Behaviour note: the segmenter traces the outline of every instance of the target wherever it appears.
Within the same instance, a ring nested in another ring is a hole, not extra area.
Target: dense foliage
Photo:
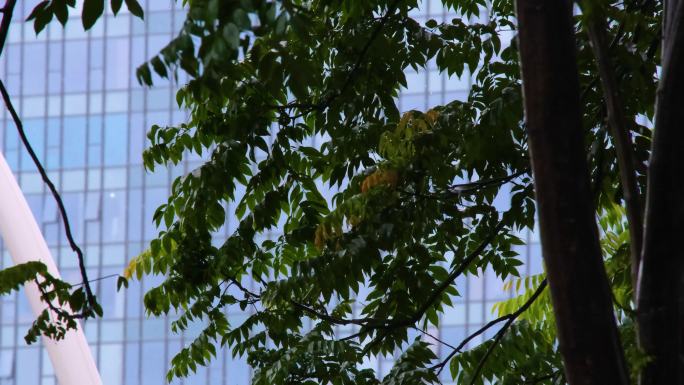
[[[191,322],[206,322],[206,329],[173,359],[169,377],[184,376],[209,360],[219,346],[228,345],[236,355],[247,354],[255,372],[253,383],[403,383],[438,382],[438,373],[448,365],[454,378],[476,384],[488,380],[504,383],[556,383],[564,381],[548,299],[541,276],[520,290],[521,296],[496,307],[503,316],[487,327],[504,327],[491,340],[468,352],[455,341],[445,341],[455,349],[448,362],[437,361],[429,345],[441,343],[411,331],[440,324],[440,315],[459,294],[455,279],[491,268],[504,280],[519,276],[520,262],[513,246],[523,243],[517,235],[534,227],[535,209],[522,111],[519,61],[515,41],[501,40],[516,28],[511,1],[444,1],[444,7],[461,16],[448,20],[415,21],[410,12],[420,5],[414,1],[209,1],[190,1],[187,19],[177,38],[137,71],[141,82],[152,86],[154,73],[165,78],[182,69],[192,77],[177,94],[178,105],[191,111],[190,121],[176,127],[152,127],[144,160],[148,169],[179,162],[188,151],[209,155],[206,164],[174,182],[169,201],[158,209],[154,218],[163,230],[146,253],[134,260],[125,274],[164,274],[165,282],[146,293],[145,304],[150,314],[183,313],[173,326],[181,331]],[[603,215],[605,254],[625,343],[635,371],[644,359],[635,346],[631,307],[632,289],[622,215],[616,215],[621,199],[614,149],[605,124],[606,113],[593,54],[584,30],[585,18],[576,17],[576,33],[587,147],[599,215]],[[640,182],[643,188],[650,130],[635,122],[652,116],[659,48],[659,2],[627,2],[606,4],[604,11],[620,86],[632,125]],[[457,100],[423,111],[399,111],[395,101],[409,71],[430,66],[454,76],[473,76],[474,83],[467,100]],[[382,379],[361,364],[368,356],[403,351],[391,372]],[[242,324],[230,324],[223,311],[233,307],[252,312]],[[225,241],[214,236],[230,217],[240,222]],[[494,206],[495,198],[510,193],[510,205]],[[339,325],[353,325],[353,334],[336,332]],[[271,240],[272,230],[281,229],[284,233]]]
[[[206,156],[205,164],[174,182],[169,200],[157,210],[154,218],[161,231],[147,251],[132,261],[119,283],[147,274],[164,275],[164,283],[146,293],[145,306],[151,315],[181,313],[173,328],[182,331],[194,322],[204,322],[205,330],[173,359],[168,377],[184,376],[211,360],[219,346],[228,346],[236,356],[245,354],[255,370],[253,384],[407,384],[436,382],[446,367],[459,383],[561,383],[565,382],[544,275],[520,278],[520,261],[513,247],[524,243],[518,235],[535,227],[535,203],[523,117],[519,57],[515,40],[516,24],[512,1],[444,0],[442,5],[459,17],[446,20],[417,20],[411,15],[421,5],[415,0],[286,0],[195,0],[187,2],[187,19],[177,37],[137,71],[139,81],[152,87],[155,76],[172,77],[180,70],[191,76],[177,94],[178,107],[190,110],[190,121],[175,127],[153,126],[148,135],[151,143],[143,158],[149,170],[181,161],[190,151]],[[644,190],[651,131],[640,123],[652,118],[660,51],[660,1],[587,2],[575,25],[585,135],[607,269],[624,344],[634,373],[648,360],[636,349],[629,250],[614,144],[606,126],[606,108],[586,28],[589,15],[600,15],[607,26],[610,54],[629,121],[640,191]],[[460,294],[455,282],[460,276],[477,275],[489,267],[520,295],[495,307],[500,317],[463,341],[439,341],[425,334],[429,325],[440,325],[441,315]],[[398,111],[396,97],[406,82],[406,71],[434,67],[455,77],[472,76],[473,84],[467,100],[456,100],[422,111]],[[393,368],[384,378],[362,364],[369,356],[401,352]],[[47,1],[34,15],[37,31],[55,14],[61,22],[62,9]],[[468,351],[468,341],[490,328],[500,328],[491,339]],[[228,308],[251,312],[244,322],[232,325],[224,314]],[[453,350],[445,362],[436,358],[430,345],[441,343]],[[230,220],[239,222],[227,240],[215,235]],[[509,204],[494,204],[497,197],[510,197]]]

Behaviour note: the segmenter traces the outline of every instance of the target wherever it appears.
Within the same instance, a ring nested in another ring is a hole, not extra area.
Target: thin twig
[[[260,295],[253,292],[246,288],[240,283],[238,279],[231,277],[230,277],[226,279],[228,280],[247,296],[252,297],[256,299],[260,299],[261,297]]]
[[[487,179],[471,182],[460,184],[451,185],[449,188],[450,192],[461,194],[465,192],[473,191],[481,188],[488,187],[494,185],[501,185],[511,181],[529,172],[529,167],[522,170],[506,176],[502,177]]]
[[[413,317],[403,321],[397,321],[392,324],[395,326],[408,326],[418,321],[422,316],[434,303],[442,294],[469,266],[490,244],[505,225],[501,220],[495,227],[473,252],[471,252],[451,274],[447,278],[430,296],[427,300],[416,312]]]
[[[484,325],[476,331],[468,336],[460,342],[458,346],[440,363],[435,365],[432,369],[439,369],[438,372],[439,374],[443,368],[453,356],[462,351],[463,348],[471,341],[478,336],[482,334],[489,329],[494,326],[500,323],[509,319],[511,315],[505,315],[491,321]]]
[[[553,380],[559,376],[562,370],[558,369],[547,375],[545,375],[528,380],[527,380],[522,384],[530,384],[528,385],[535,384],[547,380]]]
[[[2,9],[3,16],[0,25],[0,55],[2,54],[5,45],[12,19],[13,15],[13,11],[17,0],[7,0],[5,5]]]
[[[89,280],[88,282],[92,283],[95,282],[111,278],[120,276],[120,274],[115,274],[117,273],[113,274],[112,274],[96,278]],[[71,287],[78,287],[83,285],[82,281],[81,283],[71,285],[73,286]]]
[[[371,322],[376,322],[379,324],[386,323],[386,320],[380,320],[372,318],[347,319],[335,317],[325,313],[316,310],[312,308],[294,300],[290,300],[293,306],[322,320],[330,322],[334,324],[343,325],[350,325],[350,324],[362,326],[366,325]]]
[[[367,344],[363,351],[363,356],[375,345],[397,328],[410,326],[418,322],[424,314],[442,294],[468,267],[490,244],[503,227],[503,220],[497,224],[497,225],[482,243],[471,253],[464,259],[461,263],[447,278],[430,296],[426,302],[410,317],[405,319],[392,320],[383,325],[364,325],[365,328],[371,327],[380,328],[384,329],[380,333]],[[357,336],[362,334],[360,331]]]
[[[502,328],[497,333],[495,341],[489,348],[487,353],[480,362],[476,371],[473,375],[472,379],[476,378],[489,355],[490,355],[493,348],[498,343],[512,323],[525,311],[528,309],[541,294],[547,285],[546,279],[544,279],[534,293],[519,309],[512,313],[500,317],[489,322],[473,333],[462,340],[456,348],[442,361],[431,368],[438,370],[437,374],[439,374],[450,360],[457,354],[471,341],[476,337],[482,334],[495,325],[501,322],[506,322]]]
[[[529,167],[515,173],[502,177],[487,179],[459,184],[454,184],[448,187],[445,192],[438,192],[425,194],[403,191],[402,193],[412,196],[422,198],[436,200],[454,199],[457,198],[465,193],[470,193],[483,188],[503,185],[529,172]]]
[[[51,299],[49,294],[46,290],[36,278],[34,282],[38,288],[41,294],[41,297],[48,306],[50,310],[56,314],[59,318],[66,319],[70,318],[73,319],[83,319],[87,318],[91,313],[86,311],[77,313],[71,313],[67,311],[62,308],[55,306]]]
[[[92,292],[89,282],[85,265],[84,256],[82,251],[75,241],[72,232],[69,220],[61,196],[42,165],[31,145],[25,133],[22,122],[13,105],[10,96],[4,84],[0,79],[0,92],[7,108],[14,122],[21,140],[40,174],[43,181],[48,187],[56,202],[62,219],[67,239],[72,250],[77,254],[80,273],[82,277],[88,303],[85,313],[89,313],[96,304],[96,299]]]
[[[456,349],[456,347],[446,342],[422,329],[418,328],[414,326],[413,329],[425,335],[442,344],[450,348],[451,349]]]
[[[471,376],[469,384],[472,385],[474,384],[488,358],[490,357],[494,349],[498,344],[506,333],[512,324],[518,316],[528,309],[541,294],[547,285],[546,279],[544,279],[531,297],[515,312],[511,314],[509,319],[499,331],[494,340],[487,350],[485,354],[479,362],[474,372]]]

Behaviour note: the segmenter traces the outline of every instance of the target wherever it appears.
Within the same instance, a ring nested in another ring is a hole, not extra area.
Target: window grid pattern
[[[186,115],[176,107],[174,85],[155,78],[155,87],[148,89],[139,86],[134,76],[136,66],[157,52],[181,26],[184,15],[179,3],[161,0],[144,1],[145,22],[139,20],[124,12],[115,18],[110,13],[98,22],[91,32],[83,33],[79,18],[71,19],[65,29],[54,22],[36,38],[31,24],[18,21],[12,25],[5,54],[0,62],[0,72],[23,120],[30,140],[63,196],[77,242],[84,248],[89,276],[95,278],[119,274],[130,259],[140,253],[157,232],[151,220],[154,210],[166,200],[172,180],[200,165],[202,159],[192,154],[182,163],[170,169],[148,173],[143,170],[141,154],[146,144],[145,134],[150,124],[171,124],[183,121]],[[182,335],[172,334],[170,327],[173,318],[146,318],[142,306],[143,293],[161,281],[155,277],[132,283],[128,290],[117,294],[115,278],[98,280],[92,284],[104,308],[104,318],[86,322],[84,329],[105,385],[162,385],[172,356],[201,330],[202,325],[196,325]],[[76,283],[80,279],[76,258],[66,242],[56,206],[19,141],[14,125],[3,109],[0,115],[0,148],[14,171],[65,280]],[[49,359],[39,344],[27,346],[22,338],[33,319],[23,292],[0,298],[0,385],[56,385]],[[510,294],[502,292],[502,284],[491,271],[485,271],[482,278],[462,278],[456,283],[463,297],[455,299],[455,307],[442,315],[442,327],[427,332],[450,343],[457,342],[492,318],[491,306]],[[471,79],[468,73],[459,78],[440,74],[433,62],[424,71],[407,72],[408,85],[398,99],[400,110],[421,109],[467,97]],[[199,368],[198,374],[173,384],[247,384],[251,373],[244,359],[233,359],[225,348],[208,368]],[[527,261],[524,272],[530,274],[542,271],[538,240],[531,232],[519,252]],[[457,15],[445,11],[440,1],[424,0],[422,9],[412,15],[421,23],[431,18],[446,22]],[[366,363],[383,375],[391,369],[393,357],[379,357]],[[15,19],[24,20],[34,5],[28,0]],[[5,250],[0,258],[0,268],[11,266],[11,259]],[[228,317],[236,324],[248,314],[230,312]],[[436,354],[443,357],[450,353],[435,343]],[[340,335],[352,333],[351,329],[339,327]],[[225,227],[226,235],[235,227],[230,221]]]

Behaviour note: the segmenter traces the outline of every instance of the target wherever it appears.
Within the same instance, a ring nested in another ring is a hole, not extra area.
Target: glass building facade
[[[187,114],[176,107],[174,84],[157,79],[153,88],[145,89],[135,81],[135,67],[154,54],[172,38],[184,20],[181,4],[168,0],[148,0],[143,3],[146,19],[142,21],[124,12],[115,18],[109,14],[102,18],[90,32],[83,32],[78,12],[72,12],[72,18],[65,28],[54,22],[36,38],[32,24],[23,22],[37,1],[20,2],[0,64],[0,78],[4,79],[32,144],[62,195],[78,242],[84,250],[90,277],[104,310],[104,318],[86,322],[84,329],[105,385],[163,385],[170,360],[202,325],[182,336],[170,331],[170,318],[146,318],[142,306],[142,295],[160,279],[147,278],[141,283],[133,282],[128,290],[116,293],[116,278],[130,259],[140,253],[157,232],[152,220],[154,210],[166,200],[172,180],[201,164],[201,159],[191,155],[179,166],[150,173],[144,172],[141,155],[146,143],[146,130],[153,124],[174,124],[184,120]],[[19,139],[14,126],[4,109],[0,107],[0,148],[14,172],[52,251],[64,279],[73,283],[80,282],[76,257],[68,247],[55,204]],[[39,344],[26,346],[23,337],[33,318],[24,293],[0,297],[0,385],[51,385],[56,383],[48,357]],[[490,319],[492,305],[509,294],[502,292],[502,283],[489,271],[482,278],[457,281],[459,291],[465,296],[443,315],[443,327],[429,332],[446,341],[458,341]],[[433,63],[427,71],[407,73],[408,86],[399,99],[400,110],[419,109],[466,97],[471,82],[468,75],[456,80],[439,73]],[[207,368],[200,368],[195,376],[172,383],[238,385],[247,384],[251,371],[243,359],[232,359],[227,349]],[[440,1],[428,0],[413,16],[421,22],[428,19],[449,20],[457,15],[446,13]],[[528,241],[519,251],[527,261],[524,273],[539,272],[541,260],[536,239],[530,234]],[[383,373],[390,369],[392,357],[371,361]],[[12,266],[7,252],[3,252],[0,267]],[[245,314],[230,314],[236,321]],[[437,352],[444,357],[450,352],[446,350]]]

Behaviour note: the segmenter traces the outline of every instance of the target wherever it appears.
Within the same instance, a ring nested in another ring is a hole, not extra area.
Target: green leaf
[[[224,26],[223,31],[223,37],[228,45],[232,50],[237,50],[239,46],[239,31],[236,25],[232,23],[229,23]]]
[[[38,35],[52,19],[53,15],[53,11],[49,5],[49,1],[43,1],[36,6],[32,11],[27,20],[34,20],[34,30]]]
[[[151,59],[150,63],[151,63],[153,68],[157,74],[159,74],[162,78],[166,78],[168,77],[168,73],[167,72],[166,67],[162,61],[159,56],[155,56],[155,57]]]
[[[150,86],[152,85],[152,81],[151,72],[148,64],[146,63],[137,68],[136,73],[136,77],[138,81],[141,85],[145,85]]]
[[[62,26],[66,25],[66,23],[68,19],[68,11],[66,2],[63,0],[59,1],[53,1],[52,4],[52,8],[54,11],[54,13],[58,20],[62,25]]]
[[[49,0],[46,0],[39,2],[32,10],[28,17],[27,17],[26,21],[30,21],[35,19],[41,14],[45,12],[47,7],[50,3],[50,1]]]
[[[69,304],[71,308],[75,311],[80,311],[83,307],[85,303],[86,300],[85,293],[82,287],[79,289],[75,290],[72,294],[69,300]]]
[[[110,3],[112,11],[114,15],[117,15],[120,10],[123,3],[123,0],[111,0],[111,3]]]
[[[144,19],[144,12],[141,6],[137,0],[125,0],[125,3],[129,11],[135,16],[141,19]]]
[[[85,30],[89,30],[95,23],[99,17],[103,14],[104,8],[104,0],[84,0],[84,3],[82,13],[82,20],[83,26]]]
[[[119,290],[123,287],[128,288],[129,282],[128,284],[128,280],[125,277],[121,276],[119,276],[117,280],[117,291],[121,291]]]
[[[168,206],[167,206],[165,211],[164,214],[164,222],[166,227],[169,228],[173,223],[175,215],[174,207],[170,205]]]
[[[47,267],[41,262],[32,261],[10,267],[0,270],[0,295],[7,294],[14,290],[16,290],[27,281],[35,279],[37,275],[41,275],[47,272]]]

